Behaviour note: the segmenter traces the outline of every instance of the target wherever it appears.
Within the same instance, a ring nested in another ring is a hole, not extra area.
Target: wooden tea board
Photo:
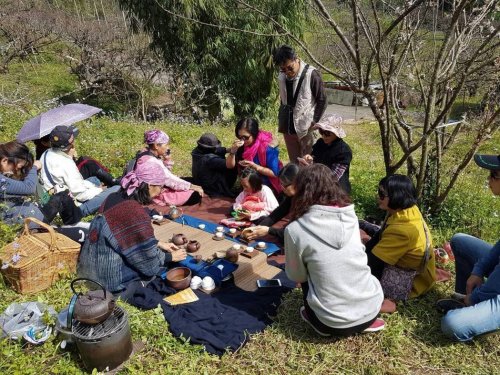
[[[213,233],[208,233],[203,230],[171,221],[162,225],[153,225],[156,238],[162,241],[169,242],[173,235],[180,233],[184,234],[188,240],[195,240],[199,241],[201,245],[199,250],[191,255],[201,255],[203,260],[211,258],[216,251],[225,251],[237,242],[226,239],[218,241],[213,239]],[[240,254],[237,264],[240,265],[233,274],[234,276],[235,285],[244,290],[251,291],[255,291],[257,288],[256,280],[261,279],[271,279],[282,271],[278,268],[267,264],[267,255],[261,251],[253,250],[258,254],[250,259]]]

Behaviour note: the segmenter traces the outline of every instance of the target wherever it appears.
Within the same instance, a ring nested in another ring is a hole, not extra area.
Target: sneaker
[[[445,299],[442,299],[437,301],[435,306],[438,311],[444,314],[451,310],[459,309],[465,307],[464,303],[455,299],[449,298]]]
[[[315,327],[309,319],[307,312],[304,306],[301,306],[299,313],[302,320],[310,325],[314,330],[317,333],[321,336],[325,337],[329,337],[332,335],[329,333],[321,331],[316,327]]]
[[[383,319],[377,318],[369,327],[364,330],[363,329],[363,333],[367,333],[376,332],[384,329],[385,327],[385,322]]]

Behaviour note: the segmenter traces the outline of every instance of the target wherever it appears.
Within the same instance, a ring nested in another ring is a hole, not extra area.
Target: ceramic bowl
[[[187,288],[190,286],[191,278],[191,270],[186,267],[177,267],[168,271],[166,277],[168,285],[177,290],[182,290]]]

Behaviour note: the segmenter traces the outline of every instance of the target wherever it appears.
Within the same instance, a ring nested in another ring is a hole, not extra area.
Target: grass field
[[[440,315],[432,308],[436,300],[450,294],[453,290],[452,281],[439,285],[425,297],[400,305],[396,314],[383,316],[388,326],[383,332],[336,340],[320,338],[300,320],[298,313],[301,302],[301,294],[298,289],[286,295],[275,319],[275,323],[263,332],[253,336],[250,342],[238,352],[218,357],[206,354],[198,347],[172,337],[160,310],[142,311],[129,306],[124,306],[130,314],[133,341],[142,340],[146,347],[128,362],[122,373],[145,374],[388,374],[496,374],[500,366],[500,335],[483,337],[469,344],[450,343],[440,333]],[[76,144],[80,154],[93,156],[111,168],[113,173],[118,174],[127,160],[142,146],[142,133],[153,126],[164,129],[171,137],[175,173],[187,176],[190,172],[190,152],[199,136],[206,131],[217,133],[226,146],[232,141],[234,123],[211,125],[168,123],[145,124],[126,119],[118,120],[103,117],[79,124],[81,132]],[[491,241],[497,240],[500,231],[499,212],[499,200],[491,197],[484,184],[486,173],[471,165],[460,179],[441,218],[433,218],[432,232],[436,243],[440,243],[457,231],[480,235]],[[23,111],[15,107],[0,106],[0,142],[11,140],[24,122],[40,108],[44,108],[43,99],[50,99],[56,93],[65,92],[74,88],[74,83],[61,67],[41,65],[35,67],[18,67],[8,76],[0,76],[0,88],[11,90],[17,80],[19,89],[33,97],[33,102]],[[374,206],[377,183],[384,173],[376,126],[371,123],[347,126],[347,141],[353,149],[352,178],[353,196],[359,215],[381,215]],[[60,350],[58,339],[52,338],[40,347],[27,346],[15,341],[0,340],[0,374],[77,374],[83,371],[76,352]],[[48,290],[36,296],[19,296],[0,282],[0,312],[11,303],[32,300],[47,302],[59,310],[67,305],[71,296],[68,279],[60,281]],[[12,240],[16,233],[0,224],[0,245]],[[498,153],[499,136],[482,150]],[[273,121],[264,122],[265,129],[276,130]]]

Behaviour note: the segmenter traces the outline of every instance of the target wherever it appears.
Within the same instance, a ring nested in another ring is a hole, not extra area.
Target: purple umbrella
[[[83,104],[74,103],[54,108],[31,119],[25,123],[17,135],[17,140],[22,143],[32,140],[39,139],[49,134],[56,126],[63,125],[67,126],[79,121],[86,119],[102,110],[99,108]]]

